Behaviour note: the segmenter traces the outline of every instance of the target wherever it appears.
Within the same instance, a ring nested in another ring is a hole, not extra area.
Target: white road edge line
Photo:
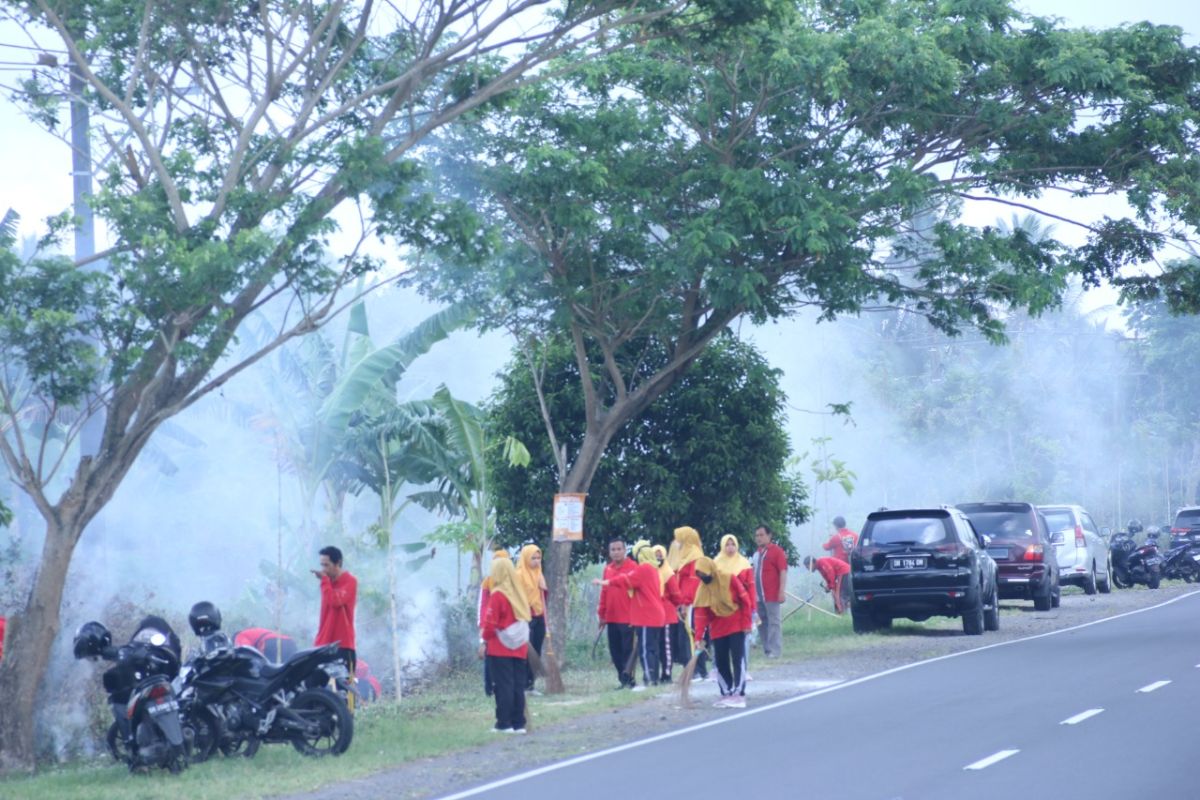
[[[1073,716],[1060,722],[1061,725],[1075,725],[1101,713],[1105,710],[1101,708],[1094,708],[1080,713]]]
[[[705,722],[560,761],[452,794],[443,796],[439,800],[460,800],[478,795],[534,777],[650,744],[730,722],[810,699],[921,666],[996,648],[1003,647],[1083,629],[1092,626],[1157,609],[1200,594],[1198,590],[1184,594],[1158,604],[1058,630],[991,644],[907,664],[847,681],[825,688]]]
[[[985,758],[964,767],[964,770],[982,770],[998,762],[1008,758],[1020,752],[1017,748],[1008,750],[1003,750]]]
[[[1160,680],[1137,689],[1136,692],[1141,693],[1150,693],[1171,683],[1171,680]]]

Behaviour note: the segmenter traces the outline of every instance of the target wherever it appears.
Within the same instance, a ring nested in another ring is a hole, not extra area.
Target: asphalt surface
[[[982,648],[899,668],[709,722],[523,773],[450,796],[500,798],[563,797],[575,800],[610,798],[640,775],[650,781],[645,797],[775,797],[779,792],[821,800],[926,800],[1039,796],[1194,800],[1200,797],[1200,783],[1192,769],[1200,694],[1200,592],[1139,611],[1047,635],[988,646],[986,635],[978,640]],[[669,777],[669,790],[652,782]]]

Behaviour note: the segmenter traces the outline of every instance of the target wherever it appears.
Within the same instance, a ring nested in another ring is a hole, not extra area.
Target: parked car
[[[1200,536],[1200,506],[1188,506],[1180,509],[1175,516],[1175,520],[1170,529],[1172,538],[1188,536],[1193,538]]]
[[[859,634],[890,626],[894,617],[922,621],[932,616],[961,617],[964,633],[972,636],[999,629],[997,566],[988,555],[985,544],[964,514],[951,507],[928,509],[887,510],[870,513],[850,557],[851,611],[854,630]]]
[[[1037,507],[1046,520],[1056,552],[1060,584],[1081,586],[1088,595],[1111,592],[1112,561],[1108,545],[1088,512],[1079,505],[1042,505]]]
[[[999,570],[999,592],[1001,598],[1032,599],[1037,610],[1044,611],[1059,605],[1061,596],[1056,549],[1052,543],[1045,518],[1032,504],[1021,502],[982,502],[960,504],[956,507],[963,511],[986,541],[988,554],[995,560]]]

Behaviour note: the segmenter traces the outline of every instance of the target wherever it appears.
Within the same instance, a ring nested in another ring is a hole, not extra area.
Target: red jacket
[[[629,558],[624,558],[619,567],[611,562],[605,566],[602,579],[610,581],[609,585],[602,587],[598,608],[598,617],[601,622],[619,624],[630,624],[632,601],[629,595],[628,586],[619,587],[611,582],[625,574],[630,574],[635,570],[637,565]]]
[[[848,563],[837,558],[831,557],[825,557],[816,559],[815,564],[817,571],[821,574],[830,590],[836,590],[839,579],[850,572],[850,567]]]
[[[318,646],[337,642],[340,648],[356,649],[355,640],[354,619],[357,590],[357,579],[350,573],[344,570],[335,582],[323,575],[320,582],[321,600],[319,625],[314,645]]]
[[[4,616],[0,616],[0,659],[3,659],[4,641],[5,635],[6,619]]]
[[[822,545],[823,549],[831,551],[831,556],[848,563],[849,559],[849,549],[852,549],[857,542],[858,534],[847,528],[839,529]]]
[[[252,628],[239,631],[234,637],[234,645],[247,646],[257,650],[272,660],[281,663],[287,660],[296,653],[297,649],[296,643],[292,638],[281,633],[264,628]]]
[[[756,560],[758,589],[765,602],[783,602],[784,598],[780,588],[782,574],[787,570],[787,560],[785,551],[772,541],[764,548],[759,548]]]
[[[630,611],[630,624],[639,627],[661,627],[665,624],[658,568],[647,563],[637,565],[632,572],[619,575],[613,580],[612,585],[626,589],[633,588],[635,593],[632,599]]]
[[[700,581],[696,574],[695,560],[677,570],[675,575],[679,588],[680,605],[689,606],[693,604]]]
[[[677,612],[678,606],[687,605],[683,602],[677,575],[672,575],[663,587],[663,597],[662,602],[665,620],[664,624],[668,625],[680,622],[680,618]]]
[[[486,645],[486,655],[494,656],[526,659],[529,644],[523,645],[516,649],[510,649],[501,642],[498,636],[498,631],[508,627],[517,621],[510,602],[502,592],[491,592],[488,600],[488,604],[481,633]]]
[[[749,600],[749,610],[751,614],[747,616],[752,619],[752,613],[757,607],[757,589],[755,583],[755,579],[752,567],[748,567],[736,576],[746,590]]]
[[[749,596],[740,580],[735,578],[730,580],[730,591],[738,610],[726,617],[715,615],[708,607],[695,607],[694,612],[694,641],[702,641],[705,628],[709,628],[711,639],[723,638],[746,630],[746,623],[750,601]]]

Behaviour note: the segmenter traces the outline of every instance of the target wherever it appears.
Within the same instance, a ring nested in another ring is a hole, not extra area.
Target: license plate
[[[987,551],[989,556],[990,556],[994,559],[1008,559],[1009,555],[1009,550],[1006,548],[989,548]]]
[[[1198,553],[1192,555],[1193,560],[1196,561],[1200,562],[1200,553]]]
[[[166,713],[178,711],[178,703],[174,700],[170,700],[165,702],[150,704],[148,708],[149,713],[156,716]]]
[[[1155,557],[1150,557],[1145,560],[1145,564],[1149,566],[1157,565],[1161,562],[1161,558]]]
[[[926,557],[901,557],[899,558],[891,558],[889,562],[891,569],[897,570],[922,569],[926,567],[927,561]]]

